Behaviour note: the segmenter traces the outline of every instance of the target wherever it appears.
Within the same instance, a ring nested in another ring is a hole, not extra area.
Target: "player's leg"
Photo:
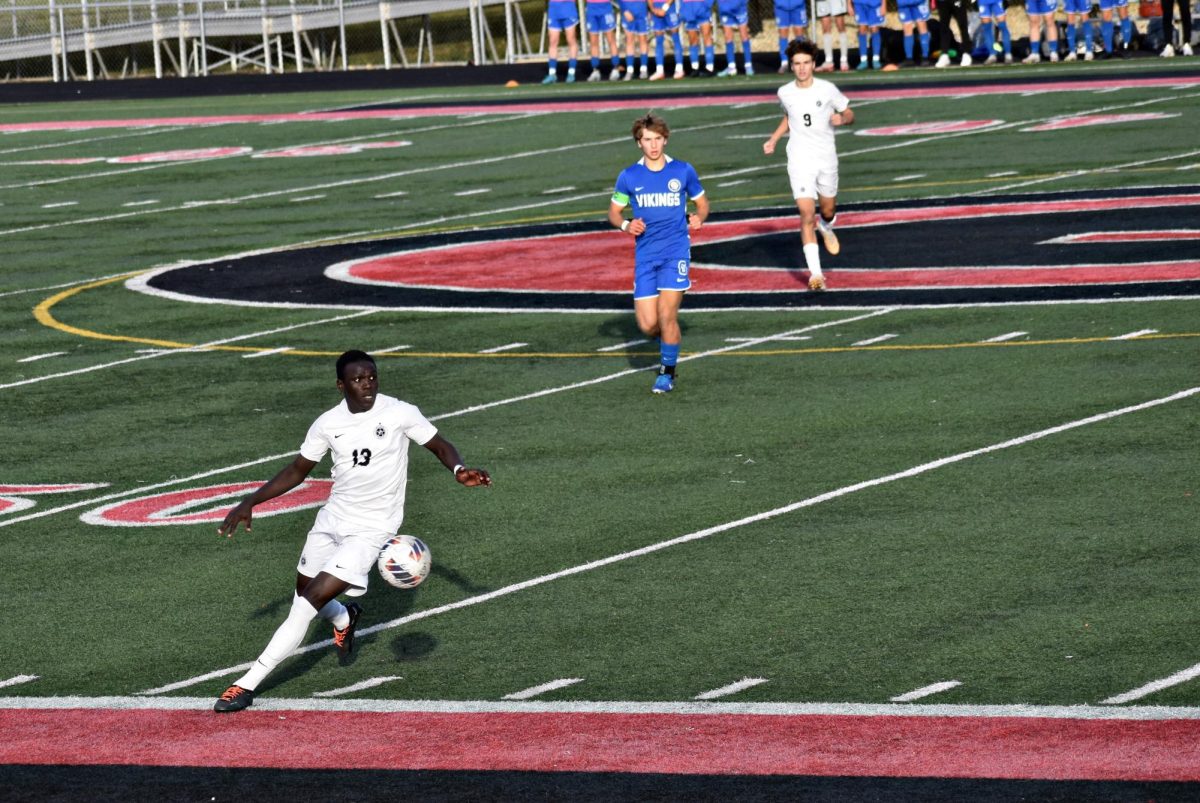
[[[561,32],[559,28],[551,27],[548,31],[548,71],[546,76],[543,81],[544,85],[557,82],[558,55]]]
[[[828,252],[832,255],[840,254],[840,242],[834,228],[836,221],[836,195],[828,195],[824,193],[830,190],[818,182],[818,210],[814,217],[814,222],[817,231],[821,236]]]
[[[571,84],[575,80],[579,49],[577,35],[574,25],[565,28],[565,34],[567,39],[569,60],[568,65],[568,71],[566,81]]]
[[[824,60],[822,64],[815,69],[819,72],[830,72],[834,70],[833,51],[832,16],[821,16],[819,19],[821,30],[821,39],[824,56]]]
[[[1054,17],[1054,13],[1052,12],[1044,16],[1046,32],[1046,43],[1049,56],[1051,62],[1058,62],[1060,58],[1058,47],[1058,27]]]
[[[684,292],[676,290],[661,290],[657,302],[657,312],[660,328],[660,368],[653,387],[653,392],[658,393],[669,392],[674,389],[676,370],[681,344],[681,330],[678,319]]]
[[[755,75],[752,60],[752,41],[747,23],[742,23],[739,28],[743,53],[744,75],[751,76]]]
[[[809,272],[809,287],[814,290],[823,290],[825,286],[824,275],[822,270],[819,249],[816,239],[817,235],[816,220],[816,207],[815,200],[811,197],[795,198],[797,209],[801,219],[801,233],[802,251],[806,266]]]

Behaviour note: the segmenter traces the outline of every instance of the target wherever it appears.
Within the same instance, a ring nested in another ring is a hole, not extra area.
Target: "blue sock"
[[[699,62],[699,45],[689,45],[689,53],[690,61],[693,65],[697,65]]]
[[[614,71],[618,70],[620,65],[620,57],[614,54],[611,59],[611,66]]]
[[[664,62],[665,58],[665,36],[658,36],[655,38],[656,70],[665,70],[665,66]]]
[[[678,30],[673,33],[673,41],[676,64],[676,69],[682,69],[683,61],[683,55],[684,51],[680,34]]]
[[[736,68],[736,61],[733,41],[726,41],[726,49],[727,65],[730,67]]]
[[[571,58],[573,59],[569,59],[568,66],[568,72],[575,72],[577,68],[577,59]]]
[[[673,344],[661,343],[660,348],[661,364],[666,367],[674,367],[677,363],[680,350],[680,343]]]
[[[643,53],[640,57],[640,67],[641,71],[648,71],[649,53]]]
[[[628,55],[625,59],[627,72],[634,70],[634,58],[632,55]]]
[[[868,59],[868,37],[866,33],[860,33],[858,36],[859,42],[860,62],[866,62]]]
[[[707,67],[710,71],[715,70],[715,58],[714,45],[707,45],[705,48],[705,55]]]
[[[748,70],[752,65],[752,55],[751,42],[748,40],[744,40],[742,44],[743,46],[744,65]]]
[[[1008,27],[1005,21],[1000,21],[999,26],[1004,52],[1006,55],[1011,54],[1011,35]]]
[[[930,34],[927,32],[919,35],[919,38],[921,50],[921,54],[923,58],[928,58],[930,51]]]
[[[1086,18],[1082,24],[1083,43],[1087,51],[1090,52],[1092,48],[1094,29],[1092,21]]]
[[[987,22],[982,24],[982,28],[983,46],[989,56],[993,55],[995,42],[994,35],[994,29],[991,23]]]
[[[592,70],[594,71],[599,70],[600,63],[600,59],[598,56],[594,56],[590,59]]]
[[[1130,46],[1132,42],[1132,20],[1127,17],[1121,20],[1121,33],[1123,45],[1126,47]],[[1187,0],[1183,0],[1183,2],[1187,2]]]
[[[778,41],[781,64],[787,64],[788,58],[787,60],[786,50],[788,43],[788,39],[785,37],[779,37]]]
[[[911,33],[903,35],[903,44],[905,59],[910,61],[913,59],[914,43],[914,38]]]
[[[1105,51],[1111,53],[1113,49],[1113,44],[1114,24],[1111,20],[1101,22],[1102,43]]]
[[[557,69],[558,64],[557,59],[548,59],[548,74],[552,75],[556,75]]]
[[[871,34],[871,44],[874,61],[880,61],[882,53],[881,46],[881,35],[879,31],[877,31]]]

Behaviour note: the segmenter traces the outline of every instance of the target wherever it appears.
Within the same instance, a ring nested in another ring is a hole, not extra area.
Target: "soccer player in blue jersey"
[[[649,17],[648,7],[643,0],[621,0],[622,27],[624,31],[626,60],[626,71],[623,79],[630,82],[636,76],[643,80],[649,77],[648,67],[649,55],[648,45]],[[637,54],[640,58],[640,70],[635,69],[635,51],[640,48]]]
[[[672,37],[675,59],[674,79],[681,79],[685,77],[683,48],[679,29],[680,19],[674,0],[648,0],[648,7],[651,15],[652,29],[655,38],[656,60],[656,71],[649,77],[651,81],[661,80],[665,78],[665,38],[668,33]]]
[[[1114,30],[1113,11],[1116,10],[1121,29],[1122,49],[1122,56],[1128,57],[1132,35],[1132,21],[1129,17],[1128,8],[1128,0],[1099,0],[1099,6],[1101,14],[1101,37],[1104,50],[1101,58],[1111,58],[1114,51]]]
[[[1004,63],[1009,64],[1013,63],[1011,33],[1007,25],[1005,4],[1004,0],[979,0],[978,7],[980,18],[980,25],[983,35],[983,44],[988,53],[984,63],[988,65],[996,64],[999,60],[997,53],[994,31],[998,30],[1001,36],[1001,49]],[[1077,0],[1081,2],[1090,3],[1090,0]],[[1065,0],[1069,4],[1076,0]]]
[[[884,24],[886,11],[884,3],[879,0],[852,0],[852,7],[854,12],[858,33],[860,59],[856,69],[861,72],[872,66],[876,69],[883,69],[880,27]],[[874,56],[868,59],[868,47]]]
[[[620,80],[620,56],[617,45],[616,32],[616,18],[610,0],[587,0],[585,13],[589,40],[589,51],[591,71],[587,82],[597,82],[602,80],[600,40],[602,33],[607,41],[611,62],[610,81]]]
[[[579,22],[578,10],[573,0],[549,0],[547,15],[547,26],[549,35],[548,52],[548,72],[542,83],[549,84],[557,82],[558,55],[560,35],[565,32],[568,45],[569,60],[567,78],[567,83],[573,83],[576,78],[578,47],[576,28]]]
[[[712,0],[682,0],[680,8],[681,21],[688,35],[688,48],[693,76],[709,77],[715,74],[715,62],[712,17]],[[702,66],[700,59],[700,48],[703,42],[704,61]]]
[[[717,5],[723,32],[723,38],[725,43],[727,68],[717,75],[728,77],[737,75],[736,57],[733,39],[735,30],[737,31],[742,45],[743,57],[743,73],[748,76],[754,75],[752,60],[752,44],[749,28],[748,0],[718,0]]]
[[[1067,51],[1064,61],[1071,62],[1081,59],[1088,61],[1093,60],[1093,26],[1089,17],[1093,0],[1064,0],[1064,8],[1067,18],[1066,30],[1067,44]]]
[[[786,51],[788,45],[793,38],[807,38],[809,21],[808,16],[808,0],[776,0],[774,5],[778,35],[779,51],[781,63],[778,71],[779,75],[791,72]]]
[[[930,35],[928,29],[928,21],[931,16],[928,0],[897,0],[897,11],[899,19],[902,24],[903,46],[905,57],[904,66],[919,67],[924,59],[930,59]],[[914,28],[919,36],[919,53],[915,48]]]
[[[1055,20],[1055,16],[1057,9],[1057,0],[1026,0],[1026,12],[1029,19],[1029,43],[1030,53],[1022,62],[1026,64],[1035,64],[1041,62],[1041,26],[1045,25],[1046,44],[1050,61],[1059,62],[1057,24]]]
[[[664,119],[648,113],[634,122],[632,135],[643,155],[637,162],[623,170],[617,179],[608,214],[610,225],[635,238],[634,306],[637,323],[643,334],[660,339],[661,366],[652,388],[652,393],[666,393],[674,390],[676,365],[680,351],[681,335],[678,316],[684,294],[690,287],[690,230],[699,230],[709,215],[709,204],[694,167],[688,163],[673,159],[664,152],[670,132]],[[688,214],[688,199],[695,203],[695,213]],[[632,219],[625,219],[624,208],[631,207]]]

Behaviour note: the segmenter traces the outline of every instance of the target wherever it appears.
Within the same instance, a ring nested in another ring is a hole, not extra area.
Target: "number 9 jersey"
[[[802,88],[792,81],[781,87],[777,94],[788,120],[789,136],[787,151],[789,163],[802,161],[811,162],[818,167],[836,170],[838,161],[835,143],[835,130],[830,121],[832,115],[846,110],[850,106],[847,97],[831,82],[815,77],[810,87]]]

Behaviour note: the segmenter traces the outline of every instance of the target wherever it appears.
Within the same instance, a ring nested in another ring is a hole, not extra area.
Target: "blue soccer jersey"
[[[666,157],[666,163],[662,170],[656,172],[648,169],[641,160],[622,171],[616,182],[612,202],[620,206],[630,206],[634,218],[640,218],[646,223],[646,231],[636,238],[635,261],[639,263],[664,259],[687,259],[690,252],[687,212],[687,201],[703,196],[704,192],[693,165]]]

